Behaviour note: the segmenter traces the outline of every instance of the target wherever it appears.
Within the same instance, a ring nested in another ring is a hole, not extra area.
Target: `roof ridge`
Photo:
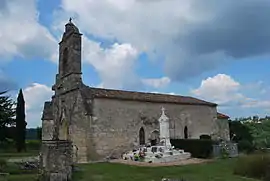
[[[90,94],[92,94],[93,97],[100,98],[120,99],[125,100],[132,100],[136,101],[155,102],[171,103],[180,104],[187,104],[215,106],[218,104],[214,103],[208,102],[207,101],[196,98],[189,96],[176,95],[159,93],[143,92],[139,91],[121,90],[104,88],[100,88],[87,86],[85,85],[84,89]]]

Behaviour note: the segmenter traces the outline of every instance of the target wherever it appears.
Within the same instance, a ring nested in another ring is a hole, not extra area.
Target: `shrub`
[[[241,140],[238,142],[238,146],[239,152],[243,152],[250,153],[254,151],[255,150],[254,146],[250,141],[246,140]]]
[[[6,159],[4,159],[0,158],[0,172],[3,172],[5,169],[7,165],[7,163]]]
[[[265,180],[270,176],[267,172],[270,166],[270,155],[268,154],[252,154],[254,155],[249,155],[241,157],[237,160],[234,170],[234,174],[257,179],[261,179]]]
[[[171,144],[176,147],[174,148],[182,149],[187,152],[190,152],[192,156],[192,157],[199,158],[208,158],[212,157],[213,149],[213,144],[216,143],[212,140],[206,139],[171,139]]]

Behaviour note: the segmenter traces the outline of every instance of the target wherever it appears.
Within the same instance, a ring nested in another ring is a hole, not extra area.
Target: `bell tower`
[[[58,73],[56,76],[56,83],[53,87],[53,91],[54,90],[57,92],[58,89],[60,92],[70,90],[82,85],[81,70],[81,51],[82,39],[81,37],[82,35],[79,30],[73,23],[71,17],[68,22],[65,26],[65,31],[59,44],[59,58]],[[60,89],[63,88],[65,89]]]

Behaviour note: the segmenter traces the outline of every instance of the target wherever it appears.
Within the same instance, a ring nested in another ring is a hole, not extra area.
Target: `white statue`
[[[166,108],[162,107],[162,113],[160,119],[159,117],[160,131],[160,142],[164,142],[163,143],[167,148],[171,148],[170,138],[169,123],[169,119],[165,114],[165,109]]]

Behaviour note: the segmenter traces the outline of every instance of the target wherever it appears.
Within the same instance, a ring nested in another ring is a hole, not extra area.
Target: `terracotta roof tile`
[[[230,118],[230,117],[224,114],[218,112],[217,114],[217,118],[223,119],[227,119]]]
[[[81,94],[82,94],[85,107],[88,114],[91,114],[91,104],[87,103],[87,99],[98,98],[118,99],[123,100],[139,101],[146,102],[168,103],[178,104],[193,105],[203,105],[215,107],[217,104],[198,99],[192,97],[175,95],[161,94],[153,93],[137,92],[120,90],[106,89],[84,86],[81,90],[80,88]],[[42,116],[42,120],[51,120],[53,119],[53,115],[52,102],[45,102],[44,107],[43,115]]]

